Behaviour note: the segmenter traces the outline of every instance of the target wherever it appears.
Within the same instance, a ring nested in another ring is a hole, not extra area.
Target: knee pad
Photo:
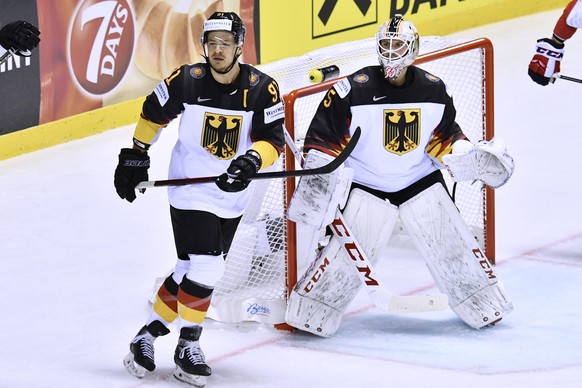
[[[190,261],[188,260],[178,259],[172,275],[173,280],[178,284],[180,284],[183,278],[186,274],[188,271],[190,267]]]
[[[193,282],[210,287],[214,287],[218,282],[222,276],[225,268],[225,263],[222,255],[215,256],[211,255],[207,255],[189,254],[190,262],[189,268],[186,277]]]

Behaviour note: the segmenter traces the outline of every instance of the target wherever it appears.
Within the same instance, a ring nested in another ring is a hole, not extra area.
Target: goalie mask
[[[232,64],[224,71],[218,71],[216,72],[224,74],[231,70],[234,65],[242,53],[242,46],[244,42],[245,34],[246,30],[244,24],[238,15],[233,12],[214,12],[204,23],[203,32],[201,36],[201,42],[205,52],[204,58],[206,59],[206,62],[210,64],[208,57],[208,37],[210,32],[221,31],[225,31],[231,33],[234,37],[234,41],[238,51],[235,55]]]
[[[385,77],[390,80],[398,78],[404,69],[412,64],[418,55],[419,49],[419,36],[415,26],[409,21],[404,20],[401,15],[397,14],[392,18],[384,23],[379,29],[376,35],[377,46],[376,46],[379,62],[383,69]]]

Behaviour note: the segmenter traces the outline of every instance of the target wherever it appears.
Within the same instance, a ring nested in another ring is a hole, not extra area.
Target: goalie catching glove
[[[497,188],[505,184],[514,172],[514,163],[513,159],[507,152],[505,144],[502,140],[493,139],[490,141],[480,141],[473,146],[468,140],[460,140],[456,142],[453,147],[453,153],[442,158],[443,162],[455,182],[463,181],[478,180],[493,188]]]

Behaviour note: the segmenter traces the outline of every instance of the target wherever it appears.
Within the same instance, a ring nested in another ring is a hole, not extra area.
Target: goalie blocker
[[[352,190],[344,213],[346,221],[352,227],[354,235],[373,265],[377,262],[385,243],[388,241],[398,214],[415,245],[423,255],[430,272],[441,291],[449,297],[449,307],[468,325],[478,329],[496,322],[513,309],[512,303],[493,269],[466,225],[442,184],[435,184],[404,203],[398,208],[361,190]],[[287,323],[302,330],[321,336],[332,336],[339,326],[343,313],[362,285],[348,257],[334,235],[329,243],[317,256],[309,268],[295,286],[291,294],[286,316]]]

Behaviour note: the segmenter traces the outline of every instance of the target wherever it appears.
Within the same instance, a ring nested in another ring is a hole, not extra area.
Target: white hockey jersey
[[[181,114],[178,139],[173,149],[168,174],[169,179],[191,178],[209,176],[217,176],[225,172],[232,160],[246,152],[255,141],[267,141],[281,153],[284,145],[283,125],[283,110],[278,87],[273,79],[250,65],[241,64],[241,71],[237,81],[227,86],[214,81],[207,63],[193,65],[184,65],[157,86],[153,93],[147,97],[143,107],[142,116],[149,122],[158,124],[162,127]],[[177,209],[207,211],[224,218],[234,218],[242,214],[250,200],[252,184],[245,190],[235,193],[228,193],[221,190],[213,183],[168,187],[169,203]],[[157,138],[145,142],[149,145]],[[137,141],[144,143],[142,138]]]
[[[354,169],[354,182],[383,192],[395,192],[404,189],[413,183],[442,167],[440,163],[441,157],[451,152],[452,145],[455,141],[466,138],[455,120],[456,113],[452,99],[447,93],[444,83],[437,77],[419,68],[412,66],[408,68],[406,82],[401,88],[390,84],[384,77],[380,66],[368,66],[337,82],[328,92],[320,104],[308,130],[305,141],[305,150],[316,149],[329,154],[337,154],[345,145],[355,128],[360,127],[362,132],[358,144],[346,161],[346,166]]]

